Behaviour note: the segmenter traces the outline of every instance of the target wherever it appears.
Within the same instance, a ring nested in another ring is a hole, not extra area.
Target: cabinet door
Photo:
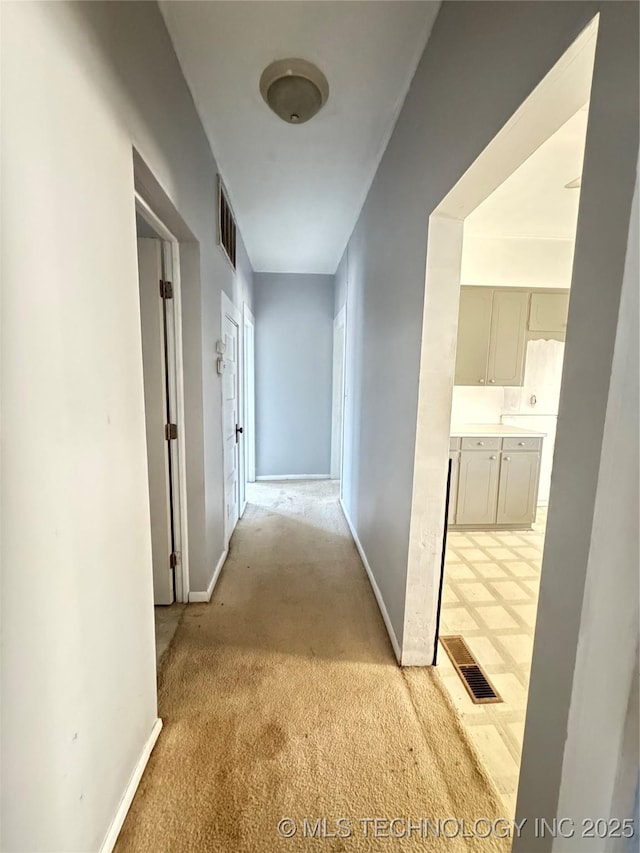
[[[529,317],[529,331],[542,331],[563,333],[566,331],[569,299],[569,291],[562,293],[554,293],[536,292],[532,293]]]
[[[490,334],[493,292],[491,288],[477,287],[461,287],[455,377],[455,385],[485,385]]]
[[[488,383],[505,386],[523,385],[525,349],[525,336],[530,293],[525,291],[501,291],[496,289],[493,293],[490,342],[488,360]]]
[[[456,525],[487,525],[496,523],[497,500],[499,473],[499,461],[497,452],[485,451],[469,451],[460,453],[460,465],[458,485],[458,495],[456,513]]]
[[[519,524],[529,526],[535,520],[535,516],[538,487],[540,456],[538,452],[528,451],[503,452],[501,461],[498,499],[497,522],[501,524]]]
[[[460,452],[450,452],[449,457],[451,461],[451,470],[450,487],[448,511],[448,525],[455,524],[458,486],[459,464],[459,460]]]

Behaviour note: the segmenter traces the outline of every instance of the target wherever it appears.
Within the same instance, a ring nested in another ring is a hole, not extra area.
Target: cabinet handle
[[[491,455],[490,458],[492,460],[496,460],[497,458],[497,456],[495,455]]]
[[[507,457],[504,457],[504,461],[507,462],[511,461],[510,457],[509,456],[505,456]]]
[[[524,447],[525,446],[525,442],[521,441],[522,442],[518,442],[518,444],[520,447]]]
[[[479,441],[477,442],[478,446],[484,446],[484,442],[483,441]]]
[[[492,384],[495,384],[496,380],[492,378],[488,381]]]
[[[485,380],[481,378],[481,379],[477,380],[479,381],[479,384],[484,384],[485,382]]]

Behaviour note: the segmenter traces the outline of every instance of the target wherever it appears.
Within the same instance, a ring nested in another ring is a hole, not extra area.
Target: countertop
[[[544,437],[547,433],[537,430],[530,430],[506,424],[483,424],[467,423],[452,425],[450,432],[450,437],[485,436],[514,437],[522,436],[539,437]]]

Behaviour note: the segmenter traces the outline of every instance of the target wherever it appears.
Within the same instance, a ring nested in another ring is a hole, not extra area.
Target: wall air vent
[[[232,211],[222,179],[218,175],[218,242],[222,248],[234,270],[236,269],[236,250],[237,228],[235,218]]]

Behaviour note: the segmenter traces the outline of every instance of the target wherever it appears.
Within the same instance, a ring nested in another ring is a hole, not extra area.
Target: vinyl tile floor
[[[441,644],[438,653],[439,673],[462,718],[464,725],[504,803],[506,817],[514,816],[532,653],[547,509],[539,506],[533,531],[450,531],[447,543],[440,635],[461,634],[502,697],[502,704],[474,705]]]

